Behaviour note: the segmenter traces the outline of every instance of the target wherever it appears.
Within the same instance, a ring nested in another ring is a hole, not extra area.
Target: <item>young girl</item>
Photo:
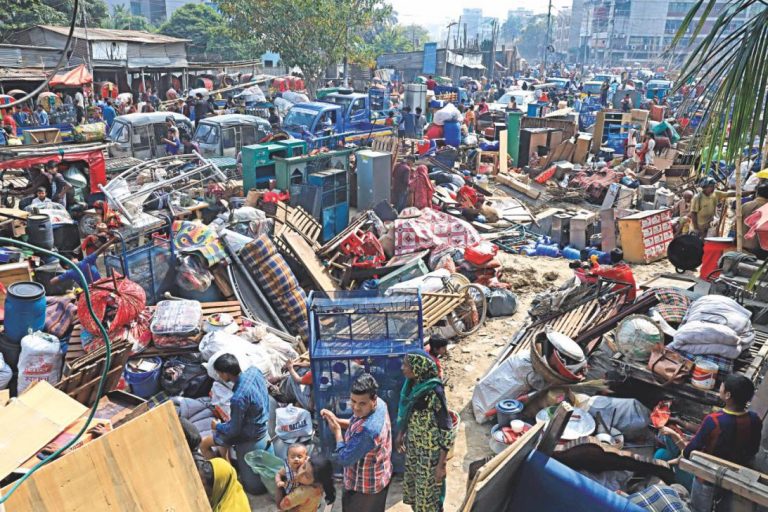
[[[327,459],[319,455],[306,460],[296,473],[295,480],[296,485],[292,492],[286,495],[283,488],[278,486],[276,493],[276,503],[280,511],[301,512],[316,512],[324,495],[327,505],[334,503],[336,495],[333,478],[333,468],[331,462]]]

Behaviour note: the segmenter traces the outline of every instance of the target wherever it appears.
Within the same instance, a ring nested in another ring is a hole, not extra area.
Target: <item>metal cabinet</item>
[[[356,153],[357,189],[357,208],[361,210],[372,208],[382,201],[390,202],[391,182],[391,154],[387,153],[368,150],[361,150]]]
[[[348,185],[347,171],[343,169],[329,169],[311,174],[308,178],[309,185],[317,187],[320,193],[320,221],[322,228],[322,237],[323,241],[329,240],[347,227],[349,220]]]

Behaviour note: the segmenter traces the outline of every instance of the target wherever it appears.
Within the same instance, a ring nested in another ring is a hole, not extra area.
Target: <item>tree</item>
[[[513,43],[520,34],[523,27],[523,19],[519,17],[510,17],[502,25],[500,31],[500,39],[507,43]]]
[[[703,89],[703,93],[697,100],[697,108],[703,107],[704,128],[700,130],[699,144],[713,149],[706,154],[724,153],[727,163],[739,163],[744,150],[753,148],[757,140],[757,148],[764,148],[768,126],[768,11],[760,0],[733,0],[724,6],[715,0],[697,0],[683,21],[673,41],[672,50],[681,45],[684,39],[694,43],[676,84],[678,90],[695,82]],[[737,245],[741,248],[742,236],[741,204],[737,197],[735,223],[737,234]],[[721,9],[708,34],[695,43],[715,9]],[[740,165],[736,165],[736,184],[740,187]],[[726,144],[725,153],[718,151]],[[710,162],[701,162],[707,169]]]
[[[237,33],[246,36],[256,34],[263,46],[280,52],[283,62],[290,67],[297,66],[301,69],[311,90],[315,88],[327,67],[340,61],[355,48],[365,45],[363,35],[384,21],[391,13],[391,7],[382,0],[220,0],[218,5],[224,15],[230,19]]]
[[[530,61],[538,60],[542,58],[546,43],[547,29],[547,16],[543,14],[530,17],[522,29],[517,44],[517,48],[520,55]]]
[[[7,2],[3,2],[2,13],[0,17],[0,42],[6,41],[15,32],[42,24],[63,25],[70,25],[75,0],[13,0]],[[102,0],[82,0],[79,4],[79,12],[77,22],[78,26],[82,26],[82,9],[85,8],[86,18],[89,25],[94,26],[101,26],[104,20],[108,18],[108,11],[106,3]]]
[[[150,23],[148,19],[142,16],[133,15],[124,5],[117,5],[113,7],[112,16],[105,22],[106,28],[109,28],[121,30],[133,30],[151,32],[156,28]]]
[[[427,29],[420,25],[414,24],[404,26],[400,26],[402,29],[404,37],[411,43],[410,50],[405,51],[412,51],[422,49],[424,44],[430,41],[430,34]]]
[[[259,54],[255,39],[251,37],[238,38],[229,26],[226,19],[214,9],[204,4],[185,4],[174,12],[170,19],[158,28],[160,33],[171,36],[191,40],[188,46],[188,53],[193,59],[202,60],[238,60],[253,59]]]

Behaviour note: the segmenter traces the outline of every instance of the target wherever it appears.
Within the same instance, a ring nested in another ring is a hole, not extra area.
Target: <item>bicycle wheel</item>
[[[469,284],[461,287],[458,292],[463,298],[462,303],[453,311],[448,316],[448,321],[451,326],[459,336],[467,336],[478,331],[485,321],[487,312],[487,303],[483,288],[475,284]]]

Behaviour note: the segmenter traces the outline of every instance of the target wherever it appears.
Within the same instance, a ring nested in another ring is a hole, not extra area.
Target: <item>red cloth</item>
[[[13,117],[6,111],[3,112],[5,112],[3,116],[2,117],[2,124],[11,127],[13,136],[16,136],[17,132],[17,125]]]
[[[636,294],[636,282],[632,272],[631,267],[627,264],[622,262],[611,266],[603,266],[597,265],[592,268],[590,274],[601,277],[624,284],[624,286],[618,284],[617,289],[623,289],[629,287],[627,295],[628,301],[634,301]]]
[[[413,206],[420,209],[426,208],[431,206],[434,192],[434,187],[429,177],[427,167],[424,165],[418,165],[413,173],[409,182],[409,187],[413,192]]]
[[[426,82],[427,90],[434,90],[437,85],[437,82],[433,79],[428,79]]]

